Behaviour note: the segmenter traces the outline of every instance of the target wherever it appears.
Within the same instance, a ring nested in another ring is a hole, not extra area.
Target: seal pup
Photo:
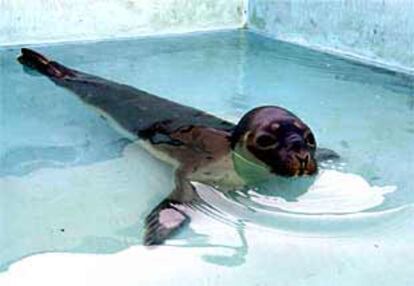
[[[184,209],[199,200],[191,181],[197,181],[217,187],[221,190],[230,190],[244,186],[248,183],[246,177],[238,166],[252,166],[249,170],[260,170],[264,173],[290,177],[295,176],[312,175],[317,172],[317,160],[327,159],[336,157],[336,153],[325,150],[317,150],[316,140],[310,128],[300,119],[288,110],[275,106],[264,106],[255,108],[242,117],[237,125],[191,107],[185,106],[124,84],[118,83],[66,67],[32,50],[23,48],[18,59],[20,63],[45,75],[56,84],[73,92],[85,103],[95,108],[118,129],[131,139],[140,141],[145,148],[158,158],[175,167],[175,187],[167,198],[152,210],[145,220],[146,227],[144,241],[145,246],[161,244],[184,224],[190,221]]]

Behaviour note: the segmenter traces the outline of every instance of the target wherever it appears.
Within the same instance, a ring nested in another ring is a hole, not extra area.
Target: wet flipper
[[[176,187],[174,191],[156,207],[151,212],[146,218],[145,223],[145,231],[144,244],[148,246],[162,244],[166,239],[170,238],[181,228],[190,222],[190,218],[186,212],[193,204],[197,203],[200,199],[193,186],[186,177],[186,175],[191,166],[187,166],[187,168],[179,168],[176,172],[175,183]]]
[[[338,160],[341,158],[339,154],[332,150],[327,148],[317,148],[316,152],[315,153],[315,158],[317,162],[322,162],[330,160]]]
[[[21,54],[18,58],[18,61],[23,65],[28,68],[33,69],[49,77],[58,79],[63,78],[67,76],[74,76],[75,72],[56,62],[48,60],[47,58],[40,54],[32,50],[25,48],[21,48]]]
[[[159,245],[163,243],[166,239],[171,237],[182,227],[190,222],[190,219],[186,213],[182,209],[184,205],[182,203],[168,199],[165,199],[147,216],[145,221],[146,229],[144,240],[144,245],[150,246],[153,245]]]

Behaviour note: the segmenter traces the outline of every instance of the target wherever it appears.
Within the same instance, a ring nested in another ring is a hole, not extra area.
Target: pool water
[[[276,179],[255,188],[224,194],[207,186],[196,184],[206,203],[191,211],[192,223],[164,246],[149,250],[142,246],[143,218],[172,188],[173,170],[152,157],[135,144],[124,138],[74,96],[42,77],[24,71],[15,59],[20,47],[0,48],[1,137],[0,152],[0,269],[0,282],[10,273],[21,258],[45,252],[56,252],[112,254],[98,257],[108,262],[122,250],[139,249],[139,254],[128,260],[128,265],[113,264],[115,273],[128,276],[126,286],[139,281],[149,285],[171,284],[192,286],[196,278],[203,285],[412,285],[414,281],[414,192],[412,180],[414,173],[414,77],[365,65],[265,38],[243,30],[166,37],[42,46],[36,49],[71,67],[138,87],[150,92],[209,112],[235,122],[246,112],[256,106],[269,104],[282,106],[294,112],[312,127],[320,146],[332,149],[341,154],[341,161],[324,164],[321,184],[291,198],[280,195],[280,189],[300,189],[298,181]],[[146,260],[148,256],[163,258],[174,264],[173,270],[162,270],[165,275],[151,275],[159,272],[157,264]],[[101,281],[110,281],[110,271],[98,271]],[[329,185],[329,192],[318,186]]]

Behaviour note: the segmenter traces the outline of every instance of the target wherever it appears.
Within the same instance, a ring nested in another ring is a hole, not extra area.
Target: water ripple
[[[273,230],[296,233],[300,235],[320,235],[337,236],[358,234],[372,228],[391,224],[398,225],[396,221],[404,217],[406,213],[412,211],[412,205],[406,205],[385,209],[379,208],[386,199],[387,195],[397,190],[396,186],[372,186],[363,177],[353,174],[339,172],[335,170],[325,170],[313,180],[301,181],[289,185],[286,180],[284,186],[279,179],[277,186],[274,182],[268,184],[279,187],[278,192],[270,193],[268,188],[264,193],[262,188],[241,190],[234,192],[222,193],[207,185],[195,183],[198,192],[206,203],[196,208],[208,216],[226,224],[236,226],[241,222],[245,222],[251,226],[267,227]],[[283,192],[287,193],[300,186],[309,186],[304,192],[298,191],[296,197],[288,196],[280,196]]]

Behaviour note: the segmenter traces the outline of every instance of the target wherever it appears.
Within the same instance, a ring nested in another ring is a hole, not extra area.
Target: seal
[[[105,79],[66,67],[32,50],[23,48],[17,60],[23,65],[37,71],[51,79],[54,83],[71,91],[79,97],[83,102],[97,110],[127,137],[133,140],[139,140],[146,149],[158,158],[175,167],[175,187],[167,198],[154,208],[145,219],[146,227],[144,241],[144,245],[156,245],[161,244],[182,226],[190,221],[185,209],[200,200],[190,181],[197,181],[214,186],[221,190],[233,190],[250,183],[249,176],[254,179],[273,174],[287,177],[309,175],[314,175],[318,171],[317,161],[336,158],[336,153],[326,149],[318,149],[314,135],[308,126],[300,119],[288,110],[275,106],[263,106],[255,108],[243,116],[237,125],[197,109],[179,104],[130,86]]]

